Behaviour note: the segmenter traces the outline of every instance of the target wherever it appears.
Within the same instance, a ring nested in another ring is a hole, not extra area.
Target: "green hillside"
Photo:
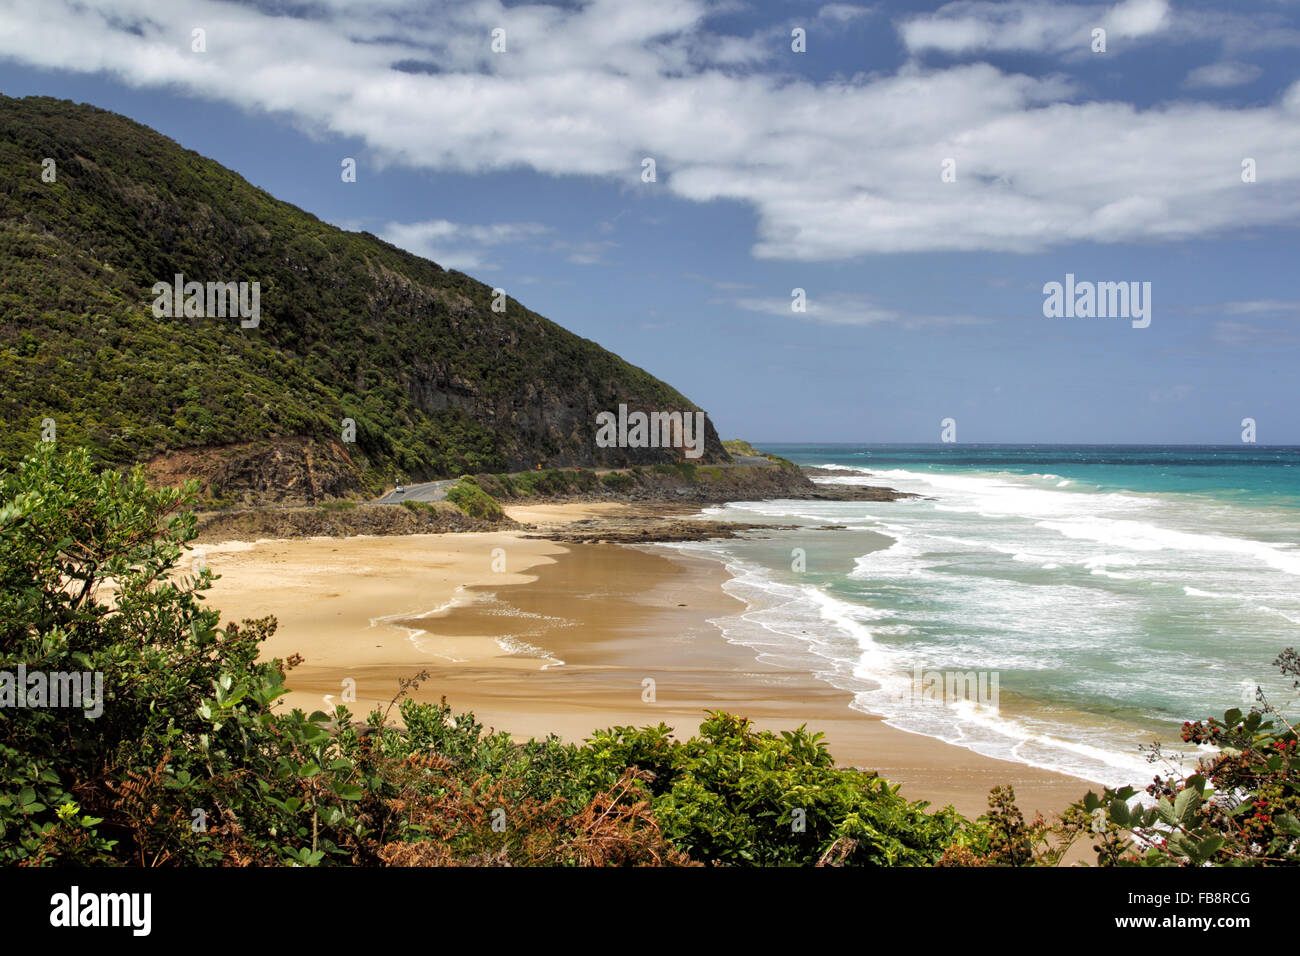
[[[504,314],[491,311],[492,288],[365,234],[342,231],[254,187],[236,174],[135,122],[90,106],[50,98],[0,99],[0,456],[11,464],[40,437],[43,419],[53,419],[58,441],[87,445],[99,459],[116,465],[145,460],[159,478],[201,476],[214,500],[310,499],[367,492],[396,477],[410,480],[534,467],[666,462],[677,457],[668,449],[599,449],[594,444],[594,415],[623,401],[634,407],[691,410],[697,407],[664,382],[509,299]],[[238,317],[154,318],[152,286],[178,273],[195,282],[260,282],[260,325],[243,329]],[[705,461],[728,458],[710,422]],[[355,444],[341,440],[343,418],[356,421]],[[42,181],[45,158],[55,160],[56,182]]]

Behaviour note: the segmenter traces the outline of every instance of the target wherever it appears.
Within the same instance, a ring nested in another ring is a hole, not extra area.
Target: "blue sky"
[[[284,2],[10,0],[0,12],[0,92],[60,96],[121,112],[228,166],[271,193],[344,228],[365,229],[484,281],[670,382],[708,411],[723,434],[763,441],[938,441],[942,418],[955,418],[960,442],[1235,442],[1245,416],[1256,419],[1260,443],[1300,443],[1300,292],[1295,287],[1300,215],[1300,2],[1265,2],[1217,12],[1207,4],[1130,0],[1117,4],[961,3],[857,4],[599,0],[589,3]],[[1125,318],[1044,318],[1042,286],[1069,273],[1082,280],[1151,282],[1152,324],[1137,330]],[[791,312],[791,289],[805,289],[809,311]],[[341,181],[342,158],[357,159],[357,182]],[[656,158],[657,182],[640,181],[645,156]],[[1241,161],[1256,160],[1257,182],[1242,183]],[[791,51],[793,28],[806,30],[806,53]],[[941,182],[941,163],[955,159],[956,182]],[[1106,29],[1106,52],[1092,51],[1094,28]],[[495,28],[505,29],[505,53],[490,50]],[[206,51],[193,51],[193,28],[205,29]]]

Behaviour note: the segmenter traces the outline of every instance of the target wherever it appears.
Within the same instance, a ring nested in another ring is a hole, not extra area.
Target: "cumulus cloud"
[[[0,55],[33,66],[110,74],[135,87],[176,90],[287,116],[318,133],[360,139],[378,161],[468,174],[526,168],[551,176],[593,176],[694,201],[734,200],[756,211],[755,256],[828,261],[875,253],[947,250],[1038,251],[1073,242],[1169,241],[1297,220],[1300,206],[1300,82],[1272,104],[1243,109],[1178,101],[1143,110],[1122,102],[1081,102],[1068,80],[1008,73],[983,62],[934,69],[908,64],[897,71],[819,81],[753,68],[765,55],[788,51],[788,36],[721,37],[711,26],[712,11],[697,0],[666,0],[650,5],[598,0],[581,7],[474,0],[431,7],[422,0],[380,0],[359,12],[343,0],[266,8],[213,0],[8,0],[0,9]],[[489,243],[471,233],[443,234],[411,224],[403,239],[471,267]],[[1051,8],[1103,12],[1111,28],[1142,37],[1165,28],[1150,0],[1112,6]],[[1024,15],[1010,22],[1017,36],[1060,44],[1060,16],[1036,4],[1010,3]],[[933,19],[977,28],[990,3],[945,6]],[[1247,155],[1259,162],[1259,183],[1240,183],[1240,162]],[[659,182],[641,184],[641,159],[655,157]],[[191,29],[207,30],[207,53],[191,52]],[[491,34],[504,28],[508,52],[492,53]],[[955,160],[957,182],[940,181],[943,160]]]

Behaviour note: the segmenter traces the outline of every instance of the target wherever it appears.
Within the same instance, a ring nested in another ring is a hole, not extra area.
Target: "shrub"
[[[636,484],[636,480],[630,472],[622,471],[611,471],[600,476],[600,482],[604,485],[616,491],[623,492],[628,490]]]
[[[763,454],[746,441],[738,439],[729,439],[722,442],[723,447],[729,454],[735,455],[758,457]]]
[[[1134,788],[1106,789],[1099,795],[1091,791],[1063,814],[1062,837],[1070,841],[1092,836],[1100,865],[1180,866],[1219,865],[1300,865],[1300,757],[1295,726],[1257,690],[1259,705],[1247,714],[1234,708],[1221,717],[1183,724],[1182,740],[1216,747],[1218,752],[1201,760],[1196,773],[1184,778],[1176,770],[1157,777],[1144,789],[1153,805],[1144,807],[1132,799],[1138,794]],[[1288,647],[1273,663],[1300,688],[1300,654]],[[1158,745],[1149,756],[1154,761],[1162,757]]]
[[[501,518],[503,514],[500,504],[473,481],[462,478],[460,482],[448,489],[446,498],[469,517],[487,520],[493,520]]]
[[[618,727],[600,732],[588,742],[595,784],[607,784],[617,768],[629,766],[651,773],[651,805],[669,840],[694,860],[709,863],[749,865],[814,864],[825,862],[855,865],[923,865],[937,862],[951,844],[979,838],[967,832],[977,828],[949,808],[928,815],[924,802],[910,802],[898,795],[898,788],[867,772],[836,767],[821,734],[811,734],[803,727],[788,733],[755,732],[746,718],[715,712],[700,726],[700,737],[684,742],[671,741],[664,725],[653,728]]]
[[[601,484],[618,492],[624,492],[638,482],[626,471],[610,471],[601,476]]]

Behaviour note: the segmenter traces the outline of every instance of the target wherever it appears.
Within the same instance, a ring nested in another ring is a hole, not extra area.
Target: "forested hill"
[[[507,298],[505,312],[494,312],[492,288],[364,233],[345,232],[273,197],[214,162],[127,118],[90,106],[47,98],[0,99],[0,457],[10,465],[41,436],[43,421],[53,420],[57,441],[86,445],[105,463],[147,462],[160,481],[200,475],[215,501],[314,499],[373,491],[383,482],[535,467],[668,462],[680,457],[678,450],[596,448],[595,414],[626,402],[631,408],[693,410],[697,407],[668,384]],[[178,274],[187,281],[259,283],[261,320],[252,328],[237,317],[154,317],[154,285]],[[728,460],[711,422],[703,461]],[[355,442],[345,441],[343,419],[355,421]]]

